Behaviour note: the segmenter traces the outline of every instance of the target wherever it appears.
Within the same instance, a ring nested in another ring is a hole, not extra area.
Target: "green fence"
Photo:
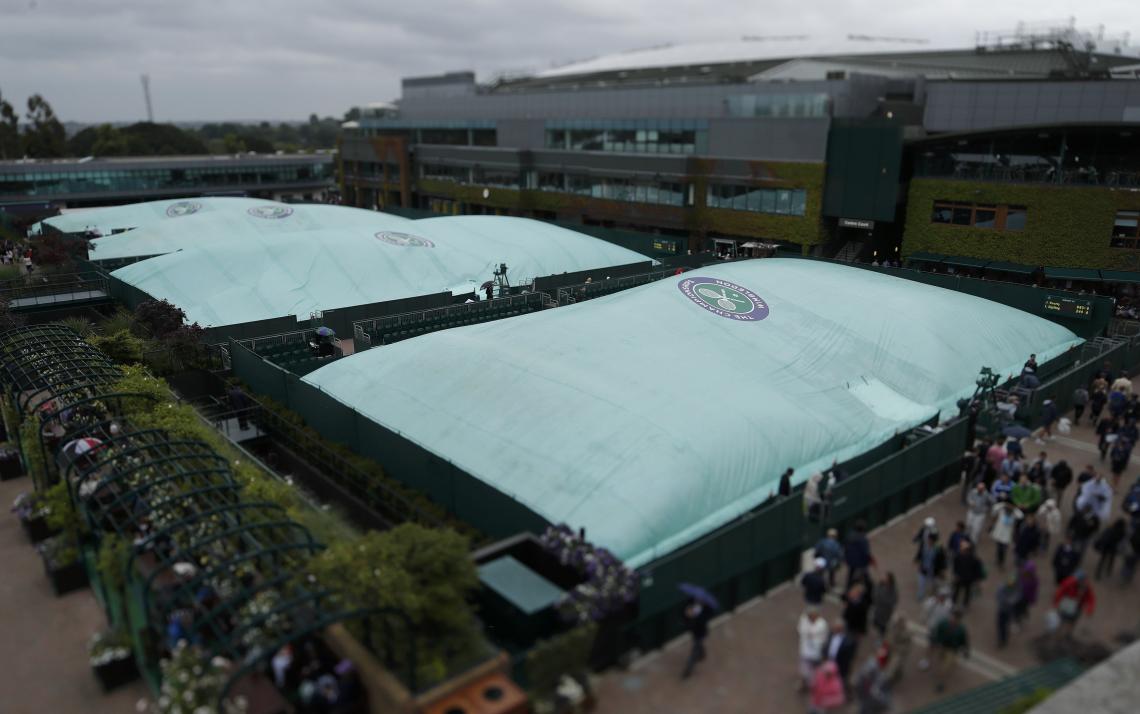
[[[1106,365],[1111,373],[1118,374],[1123,370],[1134,372],[1135,367],[1140,364],[1140,334],[1130,337],[1096,338],[1083,345],[1076,363],[1068,370],[1046,377],[1040,386],[1033,390],[1027,401],[1023,403],[1018,415],[1033,427],[1039,425],[1045,399],[1054,399],[1059,411],[1062,415],[1072,408],[1073,393],[1079,387],[1088,387],[1097,372],[1101,371]]]
[[[546,521],[528,508],[463,471],[445,459],[364,416],[293,374],[269,362],[235,341],[229,343],[231,365],[234,375],[244,381],[254,392],[268,396],[298,414],[306,424],[328,439],[345,445],[357,453],[375,460],[383,466],[386,474],[428,496],[459,519],[495,538],[503,538],[525,531],[541,532],[547,525]]]
[[[684,630],[679,609],[684,597],[677,587],[684,582],[696,583],[713,591],[727,610],[792,578],[798,572],[803,551],[812,547],[830,526],[844,531],[860,518],[871,528],[881,524],[958,482],[968,427],[966,419],[956,419],[940,430],[915,430],[910,445],[900,446],[903,434],[876,450],[880,458],[836,484],[828,515],[817,522],[807,520],[799,494],[764,506],[684,548],[659,559],[642,569],[643,579],[638,620],[627,630],[631,643],[643,648],[657,647]]]
[[[1104,334],[1114,315],[1115,300],[1110,297],[1091,295],[1082,295],[1075,292],[947,274],[925,272],[909,268],[893,268],[852,263],[842,263],[847,265],[961,292],[1003,304],[1048,319],[1069,329],[1083,338],[1088,339]],[[1091,301],[1092,311],[1088,319],[1081,319],[1045,312],[1044,307],[1047,296],[1062,296]],[[823,260],[818,258],[803,258],[813,260]]]

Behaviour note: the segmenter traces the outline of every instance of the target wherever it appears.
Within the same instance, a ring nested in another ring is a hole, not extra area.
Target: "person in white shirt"
[[[825,619],[821,616],[817,607],[810,606],[801,614],[798,625],[800,664],[799,669],[801,677],[801,691],[809,687],[816,667],[819,665],[829,633],[829,628]]]

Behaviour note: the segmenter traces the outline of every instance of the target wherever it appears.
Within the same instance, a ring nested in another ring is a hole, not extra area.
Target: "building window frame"
[[[1025,206],[1001,204],[981,203],[936,199],[932,205],[930,222],[935,225],[951,227],[1004,232],[1018,232],[1023,231],[1028,220],[1028,210]],[[943,216],[947,220],[939,220]]]

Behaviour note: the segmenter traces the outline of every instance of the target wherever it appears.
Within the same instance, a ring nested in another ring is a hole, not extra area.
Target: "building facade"
[[[711,249],[731,256],[767,242],[841,259],[897,259],[914,252],[972,255],[985,259],[1125,268],[1138,241],[1133,212],[1140,166],[1133,131],[1140,132],[1140,82],[1135,80],[1137,59],[1117,44],[1062,28],[991,38],[970,49],[874,52],[877,43],[829,42],[827,52],[784,50],[780,44],[746,40],[703,48],[661,48],[579,63],[525,77],[480,84],[469,71],[405,80],[399,102],[366,107],[343,131],[340,155],[344,201],[360,207],[442,213],[505,213],[641,233],[648,253]],[[1080,223],[1081,246],[1065,238]]]
[[[249,155],[133,157],[86,159],[0,161],[0,208],[7,206],[14,208],[22,204],[43,204],[58,207],[83,207],[206,195],[241,195],[287,201],[324,201],[335,187],[333,154]]]

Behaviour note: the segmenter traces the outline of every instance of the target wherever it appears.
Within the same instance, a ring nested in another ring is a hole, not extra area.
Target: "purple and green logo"
[[[418,247],[435,248],[435,243],[429,239],[419,236],[402,232],[388,231],[383,231],[375,234],[375,237],[383,242],[400,247]]]
[[[265,219],[282,219],[292,215],[293,211],[292,207],[277,205],[260,205],[248,208],[247,213],[254,217]]]
[[[708,311],[725,318],[743,321],[760,321],[769,316],[769,307],[761,298],[749,289],[724,280],[704,277],[690,277],[679,281],[678,286],[682,293],[697,305]]]
[[[201,203],[194,201],[179,201],[168,206],[165,212],[168,217],[179,217],[192,214],[197,212],[202,208]]]

